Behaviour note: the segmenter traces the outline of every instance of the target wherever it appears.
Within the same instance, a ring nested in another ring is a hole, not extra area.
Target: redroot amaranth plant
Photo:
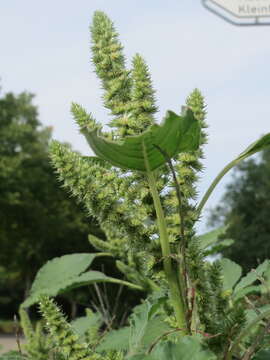
[[[187,345],[192,350],[189,357],[196,359],[250,359],[248,352],[252,346],[251,329],[255,337],[261,320],[270,316],[268,310],[249,324],[242,301],[244,294],[238,292],[257,279],[236,283],[241,275],[228,285],[224,279],[226,266],[238,270],[237,265],[227,260],[211,264],[205,261],[205,248],[213,243],[213,233],[204,238],[196,237],[194,227],[208,198],[222,177],[236,164],[270,144],[270,133],[253,144],[222,170],[198,204],[196,186],[198,174],[202,169],[203,147],[207,140],[205,119],[206,113],[204,100],[199,90],[195,89],[187,99],[180,116],[169,110],[162,124],[158,125],[155,117],[157,109],[149,71],[144,59],[138,54],[133,58],[131,71],[127,69],[118,36],[110,19],[103,12],[96,12],[91,28],[92,38],[92,60],[104,91],[103,101],[112,118],[109,124],[113,129],[110,133],[102,132],[100,124],[78,104],[73,104],[71,110],[80,129],[97,157],[80,156],[54,140],[51,146],[52,162],[65,186],[85,205],[89,213],[96,218],[107,237],[107,242],[92,236],[88,239],[100,251],[99,256],[114,256],[117,260],[117,266],[129,280],[125,285],[149,292],[151,306],[144,314],[150,323],[153,316],[166,317],[171,329],[158,335],[156,342],[146,349],[146,340],[139,341],[140,336],[135,331],[143,319],[137,309],[131,319],[130,339],[135,341],[129,350],[120,348],[121,352],[108,352],[97,347],[95,352],[80,344],[76,345],[77,340],[51,301],[44,297],[40,300],[42,312],[48,323],[49,330],[60,345],[63,340],[63,355],[70,359],[90,359],[99,358],[98,352],[109,358],[158,359],[182,358]],[[65,279],[65,284],[53,289],[37,287],[46,271],[40,272],[33,286],[31,298],[25,305],[30,305],[36,301],[38,293],[54,295],[61,291],[99,281],[118,281],[90,271],[81,275],[93,259],[86,259],[86,266],[73,278]],[[209,346],[212,352],[201,349],[199,343]],[[262,275],[266,268],[260,269]],[[172,341],[164,343],[165,338]]]

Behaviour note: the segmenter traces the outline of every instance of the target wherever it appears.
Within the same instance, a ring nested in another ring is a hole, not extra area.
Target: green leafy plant
[[[157,124],[154,116],[157,112],[150,75],[145,60],[138,54],[133,58],[131,70],[127,70],[121,44],[112,22],[103,12],[96,12],[91,26],[93,62],[104,89],[104,106],[110,110],[112,132],[103,132],[100,124],[78,104],[72,104],[72,113],[82,133],[97,156],[83,157],[55,141],[51,143],[51,159],[61,181],[86,207],[90,215],[96,218],[108,241],[90,235],[89,241],[101,252],[96,254],[76,254],[52,260],[41,269],[23,306],[29,306],[38,301],[51,338],[65,359],[126,359],[139,360],[192,359],[196,360],[211,359],[250,359],[259,350],[258,356],[263,356],[269,350],[262,350],[269,326],[270,310],[256,309],[256,316],[248,319],[244,295],[239,293],[258,280],[251,274],[241,280],[241,267],[227,259],[210,263],[206,259],[207,249],[217,242],[219,231],[199,237],[195,233],[195,224],[200,218],[202,209],[221,178],[239,162],[270,145],[270,133],[264,136],[249,147],[220,172],[200,202],[197,202],[196,181],[202,168],[203,146],[207,141],[204,98],[196,88],[188,98],[180,115],[168,110],[163,123]],[[148,300],[133,311],[126,327],[103,334],[98,344],[85,336],[83,342],[56,305],[48,296],[55,296],[72,288],[99,281],[117,282],[148,293]],[[95,256],[115,256],[118,268],[126,275],[127,281],[117,280],[101,273],[87,270]],[[256,271],[262,276],[269,266],[268,262]]]

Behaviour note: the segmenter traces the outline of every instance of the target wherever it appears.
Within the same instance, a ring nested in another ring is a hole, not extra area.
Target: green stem
[[[122,279],[109,278],[111,282],[119,284],[124,285],[132,289],[138,290],[141,291],[145,291],[145,290],[142,286],[131,283],[127,281],[121,280]],[[109,253],[105,253],[105,252],[103,253],[98,253],[97,252],[96,257],[104,257],[102,256],[109,257],[113,257],[113,255]],[[159,289],[157,285],[154,283],[150,285],[152,285],[153,289],[157,290]],[[105,281],[106,283],[106,280]]]
[[[174,308],[175,314],[179,328],[183,328],[183,333],[186,334],[187,332],[187,327],[185,317],[185,312],[183,299],[178,284],[177,277],[173,270],[171,260],[171,255],[169,242],[166,224],[164,214],[160,200],[156,185],[155,179],[152,171],[147,171],[147,176],[150,189],[153,199],[156,213],[157,217],[157,221],[160,235],[160,240],[163,258],[164,269],[169,285],[171,297],[172,304]]]
[[[112,278],[107,278],[107,279],[103,281],[106,282],[108,281],[112,283],[116,283],[119,284],[124,285],[132,289],[141,291],[145,291],[145,290],[142,286],[131,283],[120,279]]]
[[[145,291],[145,288],[141,287],[143,286],[136,285],[132,283],[125,281],[117,279],[114,280],[110,282],[113,282],[118,283],[124,285],[125,285],[136,290]],[[153,281],[149,279],[148,278],[148,283],[150,287],[153,291],[159,291],[160,289],[160,287]],[[96,257],[112,257],[114,256],[110,253],[103,252],[105,253],[99,252],[101,253],[96,253]]]
[[[186,328],[185,312],[183,299],[178,284],[177,277],[173,270],[172,265],[171,254],[168,236],[166,224],[164,214],[156,186],[156,184],[153,173],[151,171],[147,173],[147,175],[150,189],[153,199],[157,217],[158,227],[159,229],[161,246],[163,258],[164,269],[169,285],[171,294],[171,298],[179,328],[187,329]],[[186,332],[186,330],[183,331]]]
[[[112,257],[114,256],[110,253],[103,252],[105,253],[99,252],[101,253],[95,253],[95,257],[104,257],[102,256],[107,257]]]
[[[197,212],[199,216],[205,204],[209,198],[215,188],[224,175],[232,168],[238,164],[242,159],[243,158],[239,159],[238,159],[231,162],[219,173],[212,183],[203,197],[197,208]]]
[[[170,169],[172,174],[175,186],[176,193],[178,201],[179,218],[180,222],[179,236],[181,237],[181,241],[179,243],[178,253],[179,257],[179,264],[178,279],[181,292],[183,295],[183,301],[185,305],[185,309],[187,309],[187,303],[186,305],[187,297],[188,285],[187,276],[186,253],[185,225],[183,201],[179,183],[171,160],[167,153],[163,149],[157,145],[154,145],[162,154]],[[186,319],[187,324],[189,319]]]

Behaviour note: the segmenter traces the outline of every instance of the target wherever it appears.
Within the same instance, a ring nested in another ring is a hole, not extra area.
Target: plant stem
[[[147,176],[150,189],[153,199],[156,213],[157,217],[157,221],[160,235],[160,240],[163,258],[164,269],[169,285],[171,295],[171,299],[177,321],[179,328],[183,328],[183,333],[186,334],[187,332],[187,326],[185,318],[185,311],[184,304],[181,292],[179,288],[176,274],[173,270],[171,260],[171,255],[169,242],[166,224],[164,214],[160,200],[156,185],[155,179],[152,171],[147,171]]]
[[[95,257],[104,257],[102,256],[107,257],[112,257],[114,256],[110,253],[102,252],[98,253],[97,254],[96,252]]]
[[[185,213],[183,205],[183,201],[179,183],[171,160],[167,153],[158,145],[154,145],[161,153],[167,163],[172,174],[178,201],[178,205],[180,225],[179,232],[180,239],[178,251],[179,259],[179,265],[178,278],[181,294],[182,292],[183,297],[182,297],[185,309],[186,323],[189,323],[187,308],[188,308],[187,304],[188,282],[187,277],[188,279],[186,260],[186,249],[185,226],[185,219],[184,217]]]
[[[186,332],[185,310],[182,295],[179,288],[176,274],[174,272],[172,266],[171,254],[168,236],[166,224],[164,214],[156,186],[156,184],[153,173],[151,171],[147,173],[147,175],[150,189],[153,199],[156,212],[158,225],[160,236],[160,240],[163,258],[164,270],[169,284],[171,295],[171,299],[174,309],[179,328],[184,328],[183,332]]]
[[[145,290],[142,286],[134,284],[130,282],[119,279],[113,278],[108,278],[111,280],[108,282],[118,283],[116,284],[124,285],[130,288],[136,290],[143,291]],[[103,257],[103,256],[107,257],[111,257],[114,256],[110,253],[103,253],[101,252],[96,254],[96,257]],[[155,284],[153,282],[153,288]],[[155,288],[158,289],[157,285]],[[106,282],[106,281],[107,280],[103,281]]]
[[[197,208],[198,217],[200,215],[203,208],[208,199],[219,182],[222,178],[228,171],[239,163],[242,159],[243,158],[239,159],[238,159],[231,162],[226,166],[223,169],[217,176],[211,184],[207,191],[200,202]]]
[[[269,320],[265,328],[259,333],[255,339],[255,340],[252,345],[248,348],[243,357],[242,360],[250,360],[251,358],[254,354],[258,345],[262,344],[264,336],[269,332],[270,328],[270,322]]]
[[[127,281],[126,281],[119,279],[107,277],[107,280],[103,281],[105,282],[118,283],[116,284],[124,285],[130,288],[135,290],[144,291],[145,289],[139,285],[134,284]],[[100,282],[102,282],[101,280]]]

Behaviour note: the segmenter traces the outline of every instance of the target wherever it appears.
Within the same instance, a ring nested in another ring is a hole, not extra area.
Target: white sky
[[[269,67],[270,59],[269,27],[235,27],[225,22],[204,9],[199,0],[172,0],[167,2],[160,0],[76,0],[48,0],[44,1],[30,0],[1,0],[0,5],[0,73],[2,92],[11,91],[17,93],[26,90],[36,94],[35,103],[39,106],[40,119],[44,125],[53,125],[55,139],[70,142],[74,148],[89,155],[89,149],[84,139],[78,132],[69,112],[71,101],[78,102],[105,124],[108,120],[106,111],[102,108],[100,84],[93,72],[93,67],[90,62],[90,38],[88,29],[94,10],[104,10],[114,22],[122,40],[129,65],[133,54],[138,52],[144,56],[150,68],[160,110],[159,119],[163,117],[167,108],[179,112],[188,94],[197,86],[205,95],[208,106],[209,142],[206,148],[206,171],[200,184],[200,194],[204,192],[217,172],[256,139],[263,134],[270,131],[270,109],[269,105],[270,73]],[[226,179],[222,182],[208,204],[212,206],[217,204],[224,190],[224,186],[231,178],[227,175]],[[200,229],[204,228],[203,220]]]

